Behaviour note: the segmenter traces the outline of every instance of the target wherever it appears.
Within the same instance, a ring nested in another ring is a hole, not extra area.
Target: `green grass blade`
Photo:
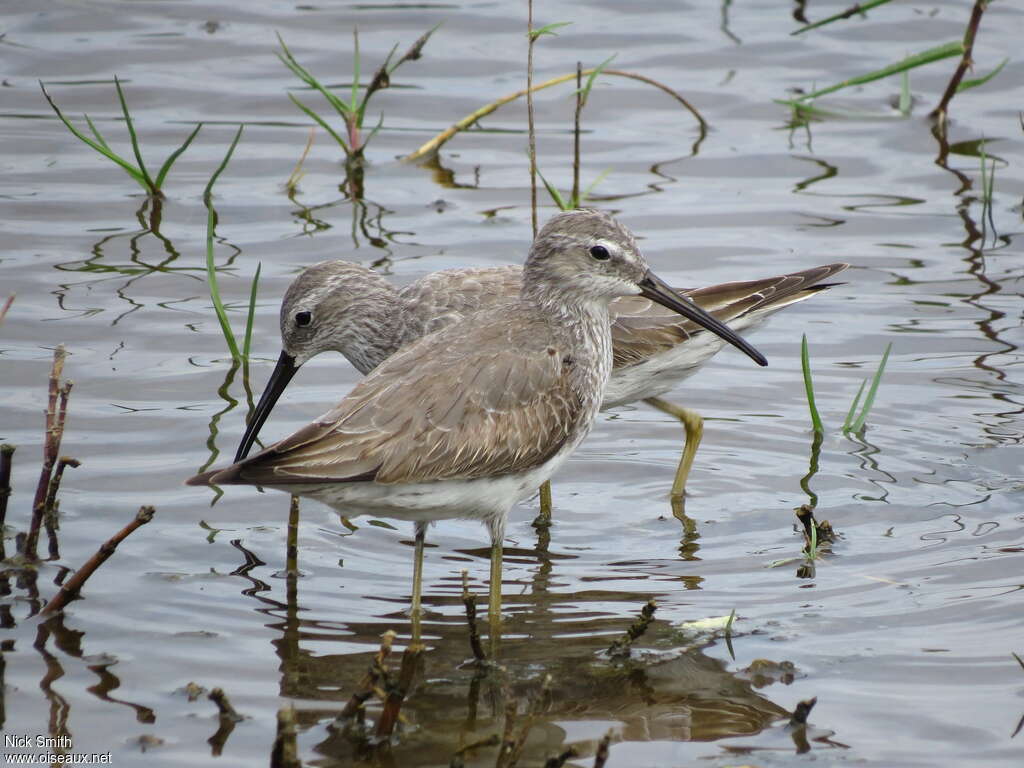
[[[894,74],[948,58],[962,55],[964,51],[963,41],[956,41],[937,46],[908,57],[896,63],[875,71],[856,77],[825,88],[819,89],[790,100],[778,100],[782,103],[793,105],[798,105],[804,102],[851,86],[864,84],[890,76]]]
[[[360,65],[360,52],[358,32],[358,28],[354,26],[353,29],[354,49],[353,58],[353,74],[351,86],[349,109],[355,113],[358,109],[359,104],[358,95],[359,91]],[[360,127],[360,121],[361,114],[356,114],[357,126]]]
[[[179,156],[185,151],[202,128],[203,124],[199,123],[193,131],[177,149],[169,155],[160,169],[156,178],[155,183],[158,188],[162,187],[165,178],[170,169]]]
[[[554,30],[571,25],[573,22],[553,22],[537,29],[531,30],[528,35],[531,40],[535,40],[544,35],[550,35],[557,36],[557,34]]]
[[[982,207],[981,216],[981,225],[982,245],[984,246],[987,240],[988,222],[990,218],[992,198],[991,200],[992,181],[988,172],[988,159],[985,149],[985,142],[983,138],[979,145],[981,196]],[[993,163],[992,171],[994,175],[995,167]]]
[[[887,346],[875,375],[873,379],[862,409],[857,419],[853,425],[850,431],[857,433],[863,428],[869,413],[873,405],[879,384],[882,376],[892,347],[891,341]]]
[[[593,191],[604,179],[608,177],[611,172],[611,169],[605,169],[589,184],[584,188],[582,195],[583,199],[587,199]],[[577,201],[577,205],[578,207],[581,201]]]
[[[959,83],[956,89],[957,93],[983,85],[1000,73],[1010,58],[1005,58],[993,71],[986,75],[979,78],[964,80]]]
[[[136,132],[134,126],[119,79],[115,74],[114,79],[115,86],[120,104],[126,123],[133,152],[138,164],[138,168],[142,175],[151,193],[154,194],[159,194],[159,186],[154,183],[145,166],[141,153]]]
[[[319,125],[342,147],[347,156],[352,153],[347,143],[327,122],[314,111],[298,100],[292,93],[288,93],[288,96],[295,105]]]
[[[852,426],[857,407],[859,403],[865,387],[867,384],[867,379],[864,379],[855,398],[852,403],[850,408],[844,421],[843,430],[844,433],[849,432]]]
[[[835,21],[849,18],[855,15],[863,15],[868,10],[886,4],[892,0],[868,0],[865,2],[859,3],[841,12],[816,22],[808,24],[790,33],[791,37],[805,32],[829,24]]]
[[[581,108],[585,105],[590,93],[596,79],[601,73],[617,56],[617,54],[613,54],[596,67],[591,72],[582,88],[580,90],[581,94]]]
[[[811,375],[809,360],[809,351],[805,333],[802,338],[801,355],[801,362],[806,395],[810,412],[814,432],[818,434],[824,434],[823,426],[815,403],[813,383]]]
[[[87,114],[83,115],[91,131],[99,144],[106,149],[110,151],[110,147],[102,135]]]
[[[261,261],[257,267],[251,286],[248,312],[242,353],[243,359],[247,361],[250,355],[252,332],[253,331],[255,310],[258,287],[261,271]]]
[[[898,110],[903,115],[909,115],[912,105],[912,97],[910,87],[910,79],[909,70],[906,70],[901,73],[901,86]]]
[[[363,140],[362,145],[364,147],[368,144],[382,127],[383,123],[383,113],[381,113],[378,122],[370,132]]]
[[[56,105],[40,80],[40,86],[45,97],[53,110],[64,125],[75,137],[122,168],[138,183],[145,189],[147,184],[140,170],[109,149],[105,143],[100,144],[86,136],[74,126]]]
[[[541,179],[550,196],[560,210],[565,211],[571,209],[568,203],[561,194],[538,170],[537,173]]]
[[[220,295],[214,259],[214,234],[216,218],[212,203],[212,190],[219,176],[226,167],[242,134],[244,126],[241,124],[223,160],[211,177],[204,191],[203,199],[208,211],[206,241],[206,261],[208,285],[211,297],[219,323],[230,353],[236,362],[241,359],[235,338],[232,330]]]
[[[231,144],[225,156],[205,187],[203,197],[205,204],[209,207],[211,203],[212,191],[214,185],[221,174],[228,164],[239,141],[243,132],[244,124],[240,124]]]
[[[278,33],[277,38],[285,54],[278,53],[278,58],[301,80],[307,85],[320,93],[344,119],[350,110],[346,104],[317,80],[309,71],[299,64]]]
[[[207,228],[206,241],[206,261],[208,285],[215,312],[230,353],[232,357],[236,361],[240,359],[240,355],[219,291],[214,260],[214,241],[215,215],[212,205],[208,204]]]

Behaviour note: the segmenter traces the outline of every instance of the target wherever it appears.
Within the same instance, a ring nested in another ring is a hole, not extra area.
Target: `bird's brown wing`
[[[678,289],[681,294],[690,298],[703,309],[727,324],[747,315],[767,314],[808,297],[817,291],[829,287],[819,282],[847,268],[847,264],[837,263],[812,268],[794,273],[748,281],[726,283],[697,289]],[[629,296],[615,300],[611,306],[613,318],[612,333],[615,368],[626,367],[668,350],[705,329],[662,306],[641,297]]]
[[[565,351],[545,341],[544,318],[526,317],[522,323],[508,314],[504,323],[464,323],[428,336],[393,356],[367,376],[338,406],[307,426],[255,456],[226,469],[193,478],[197,483],[274,485],[371,480],[383,483],[412,483],[446,479],[472,479],[512,473],[540,465],[562,448],[577,422],[582,406],[562,368]]]

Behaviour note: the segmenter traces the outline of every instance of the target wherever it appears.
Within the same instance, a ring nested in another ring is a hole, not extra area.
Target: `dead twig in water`
[[[296,717],[294,705],[277,710],[277,734],[272,749],[270,764],[270,768],[301,768],[301,762],[298,757],[296,741]]]
[[[0,309],[0,324],[2,324],[5,317],[13,302],[15,298],[15,294],[11,294]]]
[[[4,528],[8,501],[11,492],[10,478],[13,454],[16,450],[15,446],[3,443],[0,447],[0,560],[5,558],[2,532]]]
[[[538,229],[537,210],[537,187],[536,140],[533,95],[533,67],[534,47],[537,39],[541,33],[533,29],[533,0],[528,0],[528,46],[527,69],[527,86],[526,90],[528,126],[528,147],[530,166],[531,211],[531,221],[533,237],[536,238]]]
[[[951,78],[939,103],[929,116],[941,125],[945,124],[948,106],[951,100],[958,90],[962,79],[967,70],[973,66],[972,53],[974,42],[981,18],[988,5],[988,0],[976,0],[963,40],[963,53],[960,63]]]
[[[73,383],[68,381],[61,385],[60,380],[66,355],[65,346],[59,345],[54,351],[53,362],[49,379],[48,400],[44,438],[44,448],[43,463],[33,503],[31,523],[23,554],[30,559],[35,559],[39,532],[46,507],[46,502],[50,486],[52,472],[57,461],[66,417],[68,397]],[[58,395],[60,399],[60,404],[58,409]]]
[[[385,676],[387,692],[384,702],[384,707],[377,725],[376,736],[379,738],[391,736],[400,717],[401,706],[414,681],[415,673],[423,648],[420,643],[411,643],[403,653],[398,682],[396,685],[388,683]]]
[[[578,753],[571,747],[558,756],[549,758],[544,764],[544,768],[562,768],[568,759],[578,756]]]
[[[214,702],[218,708],[220,717],[235,722],[240,722],[245,718],[235,710],[223,689],[218,687],[211,690],[208,695],[208,699]]]
[[[630,657],[632,644],[646,632],[653,619],[657,607],[656,600],[650,599],[641,611],[640,616],[628,629],[625,635],[612,643],[607,652],[612,659],[624,659]]]
[[[370,667],[361,680],[358,689],[351,697],[342,711],[336,719],[340,721],[352,719],[362,710],[364,704],[374,693],[377,689],[377,682],[384,672],[384,664],[391,651],[392,644],[397,633],[389,629],[383,633],[380,647]]]
[[[213,757],[221,756],[224,745],[237,724],[245,718],[234,709],[223,689],[219,688],[214,688],[207,697],[217,705],[219,712],[219,728],[206,742],[211,745]]]
[[[801,726],[806,725],[807,718],[816,703],[816,697],[812,697],[811,699],[799,701],[791,716],[790,723],[791,726]]]
[[[479,662],[486,662],[487,658],[482,646],[476,620],[477,613],[476,608],[475,596],[468,591],[468,570],[462,569],[462,600],[465,607],[471,649],[475,659]]]
[[[484,739],[472,743],[461,748],[454,753],[449,764],[449,768],[464,768],[465,763],[463,757],[466,753],[479,748],[486,747],[496,746],[500,744],[500,738],[497,733],[492,735]]]
[[[517,706],[515,701],[510,701],[506,706],[505,714],[506,718],[501,747],[495,763],[496,768],[516,768],[519,760],[525,747],[526,741],[535,723],[536,718],[550,701],[550,692],[552,680],[551,675],[545,675],[539,694],[533,700],[527,712],[517,735],[513,737],[517,715]]]
[[[151,521],[156,510],[151,506],[141,506],[133,520],[101,546],[97,551],[66,583],[62,585],[60,590],[41,611],[42,615],[50,614],[63,609],[71,600],[76,598],[87,580],[114,552],[120,543],[138,528]]]
[[[436,136],[409,155],[403,158],[403,162],[412,162],[428,156],[434,156],[443,145],[458,133],[470,127],[484,117],[501,107],[527,94],[527,90],[520,90],[492,102],[484,106],[463,118]],[[708,128],[708,124],[697,110],[682,96],[676,91],[661,83],[645,76],[627,71],[603,69],[600,74],[629,78],[640,81],[657,88],[670,95],[692,114],[699,124],[702,138]],[[576,72],[556,77],[532,87],[529,92],[535,92],[575,79]],[[581,75],[589,75],[601,68],[584,69]]]
[[[593,768],[604,768],[609,755],[609,747],[612,736],[612,732],[610,729],[601,740],[596,751]]]
[[[509,700],[505,706],[505,717],[503,733],[501,739],[501,745],[495,763],[495,768],[508,768],[509,764],[509,760],[515,747],[516,742],[513,736],[517,715],[517,704],[515,700]]]
[[[56,527],[56,511],[58,506],[56,498],[65,468],[69,466],[73,468],[78,468],[81,463],[79,460],[65,456],[61,456],[57,464],[56,470],[50,483],[44,507],[45,517],[45,521],[48,528]]]

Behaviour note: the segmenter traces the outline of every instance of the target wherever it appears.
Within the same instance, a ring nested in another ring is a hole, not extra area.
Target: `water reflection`
[[[368,621],[317,618],[331,607],[302,605],[300,591],[303,581],[294,570],[286,574],[283,599],[274,598],[274,588],[256,574],[266,564],[239,541],[231,542],[244,558],[233,574],[247,582],[241,593],[257,602],[256,612],[271,617],[279,636],[271,641],[280,662],[280,695],[308,703],[296,714],[301,728],[325,734],[313,747],[324,766],[447,763],[460,748],[502,732],[509,711],[517,712],[516,731],[528,724],[532,732],[522,755],[527,764],[540,763],[572,744],[581,755],[591,754],[604,729],[613,724],[617,741],[706,741],[755,736],[790,716],[754,687],[748,675],[730,673],[724,662],[705,654],[709,639],[689,646],[675,627],[656,618],[631,657],[618,662],[604,655],[610,641],[624,631],[627,620],[608,613],[608,603],[642,605],[651,594],[593,591],[565,593],[569,581],[557,578],[558,562],[574,559],[538,548],[505,550],[509,560],[535,564],[530,581],[507,602],[499,665],[473,662],[457,587],[425,593],[424,641],[429,645],[419,659],[403,709],[398,739],[380,744],[367,737],[381,712],[379,696],[366,700],[366,724],[335,721],[338,713],[360,687],[376,653],[383,628],[398,630],[389,679],[398,681],[397,654],[412,633],[410,621],[402,612],[391,612]],[[367,648],[362,652],[330,652],[334,643]],[[472,558],[485,558],[489,549],[458,551]],[[806,749],[809,745],[794,736],[790,749]]]

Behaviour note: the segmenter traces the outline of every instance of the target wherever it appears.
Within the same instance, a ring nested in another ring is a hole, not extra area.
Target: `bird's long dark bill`
[[[294,362],[293,357],[282,351],[269,381],[257,405],[234,458],[235,463],[246,457],[257,437],[260,429],[266,420],[277,401],[298,369]]]
[[[643,296],[688,318],[727,341],[742,351],[761,366],[767,366],[767,359],[751,345],[729,328],[689,300],[683,297],[649,270],[639,284]]]

